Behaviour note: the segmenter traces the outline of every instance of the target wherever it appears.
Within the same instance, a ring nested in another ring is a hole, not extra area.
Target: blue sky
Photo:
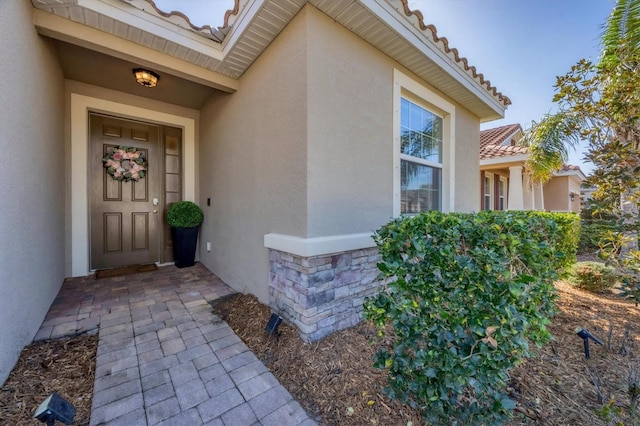
[[[554,111],[553,101],[555,77],[564,74],[581,58],[597,59],[599,52],[599,41],[602,27],[615,3],[611,0],[409,0],[410,8],[422,10],[426,24],[434,24],[438,29],[438,34],[448,38],[450,47],[454,47],[504,94],[510,97],[513,103],[507,110],[505,119],[482,124],[482,129],[519,122],[525,129],[545,114]],[[217,27],[222,24],[225,11],[233,6],[234,0],[156,0],[156,4],[164,11],[179,10],[187,14],[196,25],[209,24]],[[581,152],[571,154],[570,163],[581,166],[586,174],[592,168],[581,161]]]

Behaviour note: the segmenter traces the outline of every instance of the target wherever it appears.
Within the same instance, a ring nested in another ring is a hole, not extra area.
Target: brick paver
[[[36,336],[36,340],[55,338],[83,332],[100,332],[92,408],[91,425],[248,425],[311,426],[315,423],[277,380],[225,323],[213,314],[207,301],[232,293],[231,289],[199,263],[190,268],[179,269],[172,266],[163,266],[157,271],[97,280],[92,276],[66,280]]]

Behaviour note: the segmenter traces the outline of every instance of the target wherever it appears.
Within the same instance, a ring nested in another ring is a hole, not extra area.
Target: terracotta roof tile
[[[568,164],[564,164],[561,170],[562,171],[581,171],[580,167],[575,165]]]
[[[445,53],[452,54],[455,61],[462,66],[464,70],[470,72],[473,78],[475,79],[491,93],[495,97],[506,106],[511,105],[512,104],[511,100],[496,89],[489,80],[485,80],[483,73],[478,73],[475,66],[470,66],[466,57],[460,57],[457,48],[450,48],[448,41],[445,37],[439,37],[435,26],[431,24],[425,25],[424,20],[424,16],[420,10],[411,10],[409,7],[409,0],[401,0],[404,8],[404,13],[408,16],[415,15],[418,20],[419,26],[422,31],[430,30],[431,36],[435,43],[441,43],[442,46]]]
[[[172,21],[177,25],[182,26],[213,40],[219,42],[223,41],[229,29],[229,21],[232,16],[236,16],[239,11],[239,6],[240,0],[235,0],[233,9],[227,10],[224,16],[224,24],[220,27],[214,28],[209,25],[199,26],[194,25],[188,16],[179,11],[174,11],[166,12],[159,9],[153,0],[145,0],[153,9],[157,14]]]
[[[409,0],[401,0],[405,15],[409,17],[413,15],[417,18],[419,27],[426,35],[427,29],[433,41],[441,46],[442,50],[448,55],[465,71],[470,75],[494,97],[496,98],[505,106],[511,105],[511,100],[500,92],[492,85],[490,81],[485,79],[483,73],[478,73],[476,67],[469,65],[467,58],[460,56],[458,50],[449,46],[448,40],[444,37],[439,37],[435,26],[431,24],[425,26],[423,13],[418,10],[411,10],[409,6]],[[228,31],[230,26],[230,18],[239,14],[240,0],[235,0],[234,7],[226,12],[224,18],[224,24],[216,29],[208,25],[200,27],[194,25],[184,13],[177,11],[165,12],[159,9],[153,0],[144,0],[150,4],[156,13],[168,19],[174,20],[176,18],[184,21],[182,26],[213,40],[222,42]]]
[[[480,132],[480,160],[510,156],[527,153],[527,148],[513,144],[512,139],[517,133],[522,131],[520,124],[512,124],[490,129],[484,130]]]

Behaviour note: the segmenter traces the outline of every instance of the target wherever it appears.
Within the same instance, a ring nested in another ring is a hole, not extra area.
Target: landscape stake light
[[[583,341],[585,356],[588,360],[590,358],[589,343],[589,339],[593,340],[597,345],[603,345],[603,343],[584,328],[578,327],[576,330],[576,334],[583,339]]]
[[[265,329],[268,333],[275,335],[277,335],[278,334],[277,329],[282,321],[282,318],[276,314],[271,314],[270,318],[267,325]]]
[[[57,420],[67,425],[71,425],[75,416],[76,410],[74,406],[63,398],[58,394],[54,392],[42,402],[35,412],[34,417],[42,422],[47,424],[47,426],[53,426]]]

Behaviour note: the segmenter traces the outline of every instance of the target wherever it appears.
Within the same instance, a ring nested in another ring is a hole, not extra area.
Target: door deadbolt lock
[[[154,197],[152,201],[153,205],[156,206],[159,204],[159,199]]]

